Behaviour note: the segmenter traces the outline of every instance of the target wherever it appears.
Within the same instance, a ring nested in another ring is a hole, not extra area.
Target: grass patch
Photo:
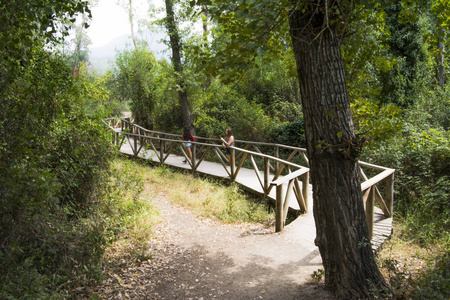
[[[382,249],[377,256],[377,260],[380,270],[388,281],[391,286],[393,294],[395,299],[450,299],[450,251],[447,243],[441,243],[438,241],[432,246],[425,247],[410,240],[405,232],[406,227],[401,224],[395,224],[396,230],[390,240],[386,242]]]
[[[160,220],[159,212],[153,206],[144,193],[144,182],[143,175],[140,169],[136,167],[136,162],[124,159],[117,159],[114,164],[113,178],[111,179],[107,201],[108,203],[108,210],[105,214],[108,219],[107,224],[107,231],[109,239],[111,243],[106,252],[107,260],[114,261],[114,258],[124,257],[133,261],[143,260],[148,258],[147,243],[152,234],[152,229]]]
[[[260,197],[254,196],[245,192],[235,183],[227,183],[209,178],[203,178],[184,171],[176,171],[166,166],[154,167],[142,162],[136,162],[136,167],[143,176],[146,191],[149,193],[150,197],[164,196],[170,202],[188,209],[196,215],[215,219],[227,223],[233,223],[254,222],[268,224],[274,220],[274,213],[269,210],[266,204],[262,202]]]

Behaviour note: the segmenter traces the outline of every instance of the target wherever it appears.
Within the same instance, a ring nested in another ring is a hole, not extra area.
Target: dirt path
[[[120,272],[110,272],[102,287],[94,292],[103,299],[273,299],[281,300],[288,299],[335,299],[320,286],[311,282],[311,274],[322,267],[320,256],[314,245],[305,245],[303,240],[290,234],[289,227],[280,234],[274,232],[273,228],[268,229],[261,226],[249,225],[234,226],[217,223],[209,219],[198,218],[184,209],[171,205],[162,197],[153,200],[163,215],[164,222],[157,226],[154,239],[149,242],[152,258],[137,264],[123,261]]]

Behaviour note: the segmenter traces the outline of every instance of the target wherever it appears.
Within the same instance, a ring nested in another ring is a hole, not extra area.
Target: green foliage
[[[83,108],[89,116],[94,117],[107,115],[108,116],[122,116],[123,111],[128,111],[127,102],[121,101],[112,96],[108,86],[111,81],[111,74],[109,73],[97,78],[92,76],[86,72],[83,64],[80,71],[80,75],[83,79],[78,82],[81,94],[84,100],[83,104]]]
[[[169,132],[179,133],[184,126],[181,116],[181,108],[179,102],[178,93],[175,75],[172,67],[164,59],[158,63],[157,74],[155,80],[156,89],[155,90],[154,126],[158,130]],[[190,101],[191,104],[196,102],[191,98]],[[191,82],[189,82],[188,86],[191,86]]]
[[[269,222],[272,216],[268,211],[267,207],[256,198],[246,197],[236,184],[232,184],[231,186],[225,187],[225,191],[223,197],[223,201],[226,202],[221,204],[222,209],[216,217],[222,221],[231,223],[236,222]],[[214,203],[205,203],[205,205],[214,205]]]
[[[427,33],[427,20],[420,17],[417,21],[401,22],[399,17],[402,7],[401,3],[390,4],[386,9],[386,22],[387,28],[390,32],[388,43],[390,55],[397,60],[393,69],[380,72],[380,79],[382,86],[380,97],[382,101],[395,104],[402,107],[407,107],[413,104],[414,95],[418,93],[423,88],[430,85],[432,81],[432,76],[430,62],[431,55],[428,50],[429,45],[425,41],[424,37]]]
[[[0,158],[1,162],[0,175],[3,179],[0,184],[0,229],[1,275],[2,297],[26,298],[32,295],[49,292],[51,286],[57,287],[73,276],[72,272],[90,273],[89,277],[96,277],[104,241],[97,222],[86,222],[84,218],[91,214],[93,205],[103,193],[102,188],[106,174],[102,171],[107,169],[112,152],[109,139],[99,118],[88,118],[82,108],[78,79],[72,78],[66,63],[57,56],[36,48],[29,55],[33,60],[32,64],[16,73],[15,81],[0,93],[0,109],[2,116]]]
[[[440,241],[444,243],[449,243],[450,219],[450,200],[449,196],[450,176],[450,138],[448,132],[442,129],[436,129],[436,125],[430,124],[429,119],[434,119],[428,112],[423,110],[424,104],[415,98],[415,102],[420,103],[412,109],[405,111],[402,131],[392,139],[382,142],[365,154],[367,158],[362,159],[382,165],[391,167],[396,169],[395,189],[395,213],[402,217],[408,229],[405,232],[405,236],[425,245]],[[434,98],[433,103],[439,107],[442,105],[439,98]],[[429,111],[437,111],[428,106]]]
[[[117,101],[130,101],[130,107],[136,123],[145,128],[153,130],[155,101],[154,97],[155,83],[155,72],[157,67],[157,63],[153,54],[144,48],[136,50],[126,50],[117,54],[115,63],[116,67],[112,74],[111,85],[113,99]]]
[[[233,84],[233,88],[237,94],[243,95],[249,102],[253,102],[261,105],[267,115],[282,121],[292,121],[301,117],[300,94],[298,83],[298,79],[289,68],[292,68],[290,61],[285,55],[278,61],[265,61],[260,57],[252,64],[248,66],[247,71],[240,81]]]
[[[385,14],[381,7],[371,9],[359,9],[357,20],[351,28],[356,32],[350,35],[341,48],[347,80],[349,95],[352,102],[361,102],[367,99],[374,99],[379,95],[382,87],[378,78],[379,72],[387,72],[394,67],[396,60],[389,55],[389,50],[386,43],[390,33],[385,29]]]
[[[208,73],[219,76],[226,82],[231,82],[242,75],[257,57],[263,58],[266,63],[284,55],[289,52],[290,39],[288,32],[286,13],[294,6],[290,1],[236,1],[232,2],[226,1],[191,1],[191,4],[208,5],[208,13],[217,25],[212,32],[213,38],[210,49],[199,49],[203,64]]]
[[[318,283],[323,282],[324,278],[324,273],[325,273],[323,269],[318,269],[316,272],[315,270],[311,276],[313,280],[313,281],[318,282]]]
[[[135,247],[142,247],[142,243],[148,240],[152,227],[158,219],[158,214],[156,210],[142,195],[144,188],[142,165],[134,161],[123,159],[116,159],[112,166],[110,179],[106,187],[106,193],[101,208],[101,212],[105,222],[104,233],[109,242],[125,239],[129,239],[129,245]]]
[[[28,67],[33,65],[34,47],[38,45],[42,48],[46,43],[50,48],[52,42],[60,40],[67,35],[71,20],[73,23],[75,14],[86,12],[89,16],[88,1],[78,0],[70,0],[68,1],[58,0],[51,3],[45,0],[28,1],[10,0],[12,1],[2,1],[0,5],[0,26],[2,29],[0,33],[0,39],[2,42],[0,46],[0,55],[2,58],[0,61],[0,90],[6,89],[8,84],[13,83],[16,77],[23,70],[22,67]]]
[[[416,109],[422,113],[416,116],[418,120],[422,123],[434,128],[441,128],[448,132],[450,125],[450,91],[447,85],[447,88],[434,90],[435,89],[426,89],[419,95],[420,99],[417,104],[417,108]]]
[[[200,106],[195,123],[197,134],[201,136],[214,137],[223,136],[226,128],[231,128],[236,139],[259,141],[264,140],[267,136],[274,124],[274,120],[270,119],[265,113],[261,105],[253,102],[249,102],[244,98],[238,95],[225,86],[218,86],[213,83],[207,93],[205,98]]]
[[[436,259],[436,260],[428,262],[427,267],[420,272],[417,279],[412,285],[414,289],[411,293],[411,299],[439,299],[444,300],[450,298],[450,253],[445,253]]]
[[[409,266],[395,259],[390,258],[382,260],[382,266],[388,269],[388,275],[391,288],[393,294],[396,299],[448,299],[450,295],[450,264],[449,253],[444,252],[436,256],[432,255],[424,261],[419,262],[420,265],[418,271],[414,270],[414,265]]]
[[[364,99],[356,98],[351,104],[352,115],[356,131],[359,135],[364,136],[367,140],[368,147],[376,147],[377,143],[388,140],[397,134],[402,127],[401,118],[401,110],[397,107],[395,105],[389,104],[382,106],[378,102],[373,102],[369,99]]]
[[[45,51],[53,45],[47,42],[57,39],[52,35],[62,16],[67,22],[77,12],[84,12],[87,1],[28,1],[8,1],[0,5],[2,13],[0,19],[2,44],[0,48],[1,61],[0,79],[0,200],[0,299],[56,298],[68,295],[64,291],[70,278],[77,276],[77,281],[84,282],[99,278],[100,259],[106,242],[102,233],[102,223],[96,216],[96,205],[104,193],[103,186],[108,175],[107,171],[112,155],[112,148],[101,121],[104,111],[100,110],[88,116],[83,109],[85,103],[83,97],[99,100],[104,98],[103,92],[98,89],[94,92],[85,81],[85,77],[73,78],[67,61],[56,51]]]
[[[291,122],[287,123],[283,123],[273,128],[270,134],[270,142],[279,144],[288,145],[296,147],[306,147],[305,131],[303,119]]]

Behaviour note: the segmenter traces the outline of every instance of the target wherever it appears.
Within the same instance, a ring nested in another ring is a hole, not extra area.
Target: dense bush
[[[184,126],[181,116],[181,108],[179,103],[178,92],[176,88],[177,84],[176,83],[173,69],[166,60],[163,60],[158,63],[157,75],[155,79],[156,88],[155,93],[154,120],[154,128],[159,131],[176,133],[180,134],[181,130]],[[190,103],[192,104],[192,98],[189,96]]]
[[[285,123],[275,126],[270,133],[270,142],[274,143],[293,146],[298,147],[306,147],[305,131],[304,124],[303,120],[292,121],[294,122]]]
[[[402,3],[398,2],[388,5],[386,9],[386,26],[390,33],[387,43],[389,47],[389,55],[396,59],[396,63],[392,69],[380,71],[379,78],[381,85],[381,91],[379,99],[383,102],[395,103],[397,105],[404,108],[414,105],[415,96],[432,83],[432,69],[428,60],[430,59],[429,46],[426,41],[427,30],[430,30],[430,20],[420,18],[414,22],[406,22],[401,19],[400,14],[402,10]]]
[[[265,112],[260,104],[246,101],[243,97],[238,95],[228,88],[223,86],[212,85],[206,94],[206,98],[203,102],[197,113],[195,124],[198,135],[217,138],[224,135],[226,128],[231,128],[236,139],[256,141],[266,141],[269,133],[274,125],[276,121],[265,114]]]
[[[84,80],[79,81],[80,89],[85,92],[83,95],[83,108],[90,117],[97,117],[107,115],[113,117],[121,117],[124,112],[129,111],[129,106],[127,101],[121,101],[121,99],[116,99],[115,97],[111,97],[111,93],[108,87],[111,80],[111,74],[107,73],[100,77],[98,77],[87,72],[83,64],[79,73],[81,77],[82,75]]]
[[[148,129],[153,129],[154,120],[155,95],[154,97],[155,85],[155,75],[157,66],[157,62],[152,52],[145,49],[139,49],[135,50],[125,50],[117,55],[115,63],[116,67],[112,74],[109,85],[111,90],[113,91],[111,99],[120,102],[129,102],[131,110],[133,114],[136,123]]]
[[[396,215],[404,219],[407,228],[406,233],[409,238],[426,245],[431,244],[437,240],[449,244],[450,220],[450,138],[449,133],[437,124],[431,125],[428,119],[433,117],[419,105],[406,111],[402,131],[392,139],[378,143],[376,147],[366,153],[364,159],[385,166],[396,168],[394,210]]]
[[[261,58],[257,58],[255,62],[248,67],[248,70],[241,80],[234,83],[233,88],[236,93],[243,96],[250,103],[255,103],[260,104],[266,114],[272,118],[276,118],[282,122],[289,122],[301,118],[300,91],[297,77],[290,60],[290,56],[281,56],[279,60],[267,61]]]
[[[32,49],[29,65],[16,70],[14,81],[1,83],[6,87],[0,91],[1,136],[0,153],[1,166],[0,171],[0,253],[1,283],[0,298],[44,298],[46,293],[58,292],[58,287],[66,283],[72,276],[89,273],[91,277],[96,277],[105,240],[102,234],[102,224],[91,215],[96,209],[96,203],[102,198],[110,161],[113,154],[108,135],[99,117],[88,117],[83,108],[83,97],[87,96],[82,77],[73,78],[65,62],[55,53],[49,53],[37,47]]]

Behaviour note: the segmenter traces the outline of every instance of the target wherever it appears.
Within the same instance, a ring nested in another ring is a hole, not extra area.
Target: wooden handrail
[[[244,144],[246,149],[235,146],[228,146],[233,150],[229,162],[219,148],[223,148],[221,139],[194,136],[195,140],[192,144],[201,146],[201,149],[206,149],[198,160],[194,158],[189,164],[195,172],[211,148],[215,153],[231,180],[235,180],[244,162],[248,157],[259,180],[265,196],[269,194],[272,188],[276,187],[277,214],[282,211],[281,215],[285,215],[288,195],[292,192],[287,191],[285,196],[281,197],[283,186],[287,183],[288,189],[293,189],[302,211],[306,213],[307,207],[309,176],[309,168],[289,161],[299,153],[309,166],[306,149],[293,146],[271,143],[240,140],[235,140],[236,144]],[[131,145],[130,137],[134,140],[132,149],[135,156],[139,154],[146,140],[155,140],[160,141],[160,148],[158,152],[153,142],[149,142],[162,164],[177,145],[185,142],[180,134],[167,133],[146,129],[123,118],[110,118],[103,121],[114,133],[114,143],[121,145],[126,136]],[[393,190],[395,169],[388,168],[358,160],[359,166],[383,171],[369,180],[361,169],[361,176],[364,181],[361,184],[361,189],[364,195],[363,200],[366,206],[366,215],[370,233],[373,233],[373,204],[375,200],[379,203],[386,217],[391,217],[393,213]],[[383,199],[376,185],[386,179],[386,200]],[[257,146],[265,146],[274,147],[274,156],[262,153]],[[285,149],[294,151],[285,159],[279,158],[279,149]],[[263,177],[253,157],[259,157],[264,160],[263,169]],[[277,215],[277,231],[283,228],[285,219]],[[123,131],[127,127],[127,131],[120,142],[118,142],[119,134],[116,128],[120,127]],[[289,173],[280,178],[280,174],[286,167]],[[298,177],[302,177],[303,187],[301,190]],[[270,170],[274,171],[274,176],[269,181]],[[186,152],[181,148],[182,154],[187,158]],[[290,167],[298,169],[291,173]],[[248,150],[252,146],[256,151]],[[230,171],[226,168],[230,162]],[[275,165],[271,165],[269,161],[273,161]],[[170,142],[169,149],[165,147]],[[238,163],[237,169],[234,163]],[[117,127],[118,123],[122,126]]]
[[[287,182],[304,174],[309,172],[309,168],[304,168],[299,170],[298,170],[287,175],[282,178],[276,180],[271,182],[271,185],[278,186],[283,184]]]
[[[362,166],[371,168],[375,169],[382,170],[382,171],[392,169],[390,168],[384,167],[373,164],[367,163],[368,162],[358,161],[359,165]]]
[[[373,177],[368,180],[361,183],[361,190],[364,191],[376,184],[395,172],[395,169],[385,169],[383,172]]]
[[[233,149],[238,151],[256,156],[258,156],[262,158],[267,158],[281,163],[287,165],[297,168],[306,168],[306,167],[287,161],[276,157],[257,152],[252,151],[237,147],[233,146],[229,146],[228,148]],[[153,139],[163,141],[175,142],[180,143],[185,143],[186,141],[179,139],[181,140],[175,139],[170,139],[152,136],[140,135],[142,134],[127,133],[128,136],[130,136],[148,139]],[[195,141],[190,143],[203,146],[222,148],[222,145],[216,144],[204,143]],[[177,136],[179,135],[170,134],[173,136]]]
[[[298,147],[280,144],[274,143],[258,142],[252,141],[240,140],[236,139],[235,142],[238,143],[250,144],[254,145],[269,146],[274,146],[286,149],[295,150],[306,153],[308,151],[304,148]],[[169,136],[181,137],[183,135],[162,132],[146,129],[136,124],[130,122],[121,118],[120,119],[129,124],[133,126],[141,129],[147,132],[158,134],[161,134]],[[213,141],[221,143],[221,142],[220,138],[213,138],[194,136],[194,138],[206,140]]]

